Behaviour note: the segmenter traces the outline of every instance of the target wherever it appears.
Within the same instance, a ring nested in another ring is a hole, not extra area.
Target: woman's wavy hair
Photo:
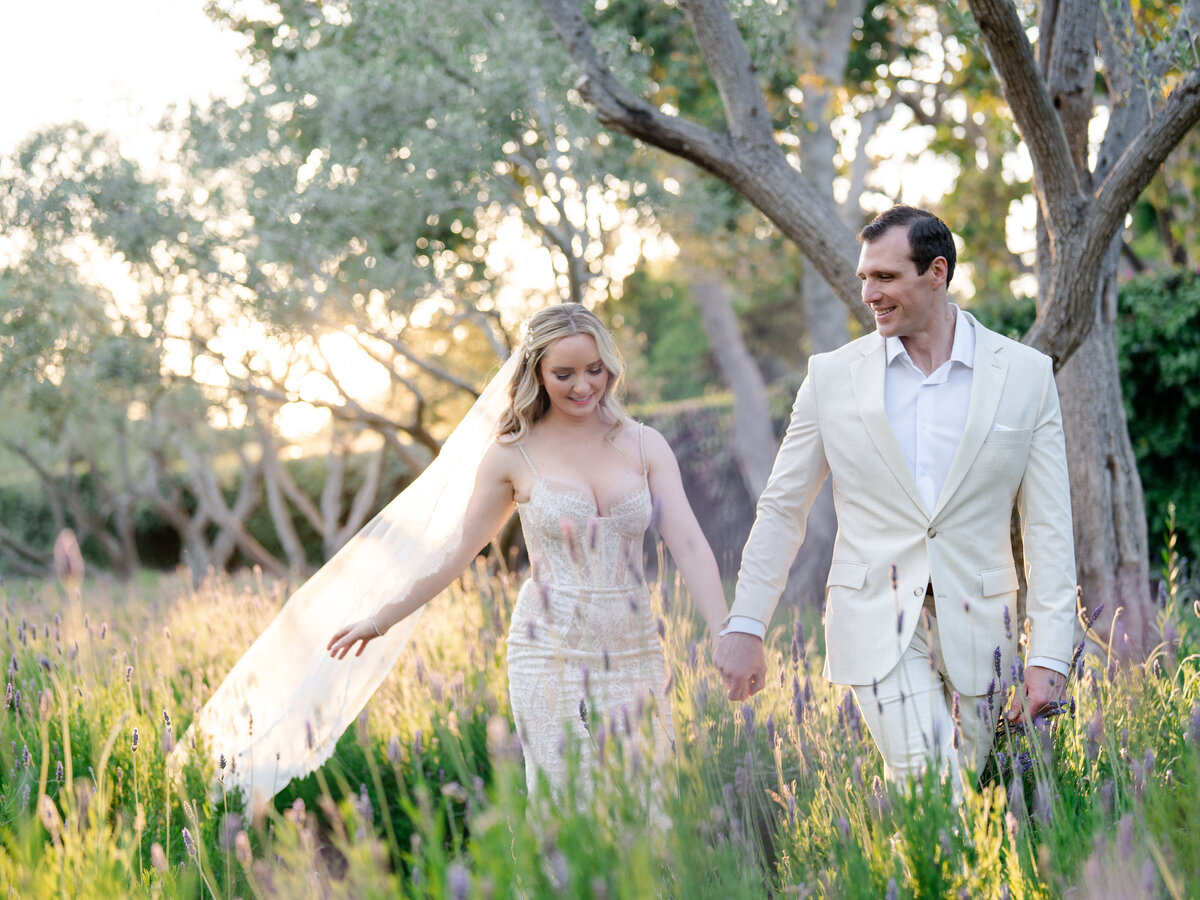
[[[524,339],[516,351],[520,356],[509,389],[510,404],[497,425],[496,434],[514,442],[521,440],[549,409],[550,401],[542,382],[540,370],[541,361],[549,347],[562,338],[580,334],[590,335],[596,341],[601,360],[609,375],[605,391],[598,405],[601,416],[613,424],[607,436],[612,438],[624,427],[626,416],[617,396],[622,383],[625,369],[623,359],[610,334],[593,312],[576,303],[562,303],[540,310],[527,321]]]

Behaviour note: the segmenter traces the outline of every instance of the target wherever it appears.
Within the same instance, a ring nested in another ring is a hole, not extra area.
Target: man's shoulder
[[[1001,353],[1009,361],[1025,365],[1042,366],[1051,364],[1051,358],[1035,348],[988,329],[967,313],[974,328],[977,346],[983,346],[995,353]]]
[[[823,368],[849,365],[883,346],[883,339],[878,333],[873,331],[832,350],[814,354],[811,358],[812,365]]]

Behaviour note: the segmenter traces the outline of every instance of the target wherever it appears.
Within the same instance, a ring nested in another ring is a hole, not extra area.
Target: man
[[[851,687],[892,780],[918,775],[932,757],[959,773],[985,762],[1006,685],[1018,684],[1008,716],[1017,719],[1040,711],[1063,695],[1075,633],[1075,574],[1067,467],[1058,399],[1050,358],[986,329],[946,299],[957,256],[950,231],[940,219],[923,210],[897,205],[862,230],[858,276],[878,330],[835,351],[812,357],[745,549],[731,614],[715,655],[732,699],[744,700],[766,684],[762,638],[801,542],[809,509],[826,475],[831,475],[839,528],[826,589],[826,678]],[[1015,503],[1022,524],[1031,632],[1024,674],[1016,661],[1018,579],[1011,550],[1010,521]]]

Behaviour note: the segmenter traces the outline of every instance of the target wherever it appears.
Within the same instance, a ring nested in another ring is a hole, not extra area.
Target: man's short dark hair
[[[947,286],[951,280],[956,266],[956,250],[950,230],[940,218],[923,209],[898,204],[879,215],[858,234],[859,242],[868,243],[881,237],[892,228],[903,227],[907,230],[911,258],[916,267],[918,275],[923,275],[936,257],[943,257],[947,263]]]

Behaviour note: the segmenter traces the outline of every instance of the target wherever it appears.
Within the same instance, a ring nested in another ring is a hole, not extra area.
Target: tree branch
[[[580,73],[574,88],[594,107],[597,120],[603,125],[693,161],[716,174],[719,167],[727,166],[732,156],[730,136],[716,133],[688,120],[668,115],[633,93],[614,76],[609,68],[600,58],[594,46],[592,29],[580,11],[576,0],[543,0],[543,9]]]
[[[1163,108],[1124,151],[1097,190],[1094,211],[1097,223],[1088,232],[1104,243],[1111,240],[1137,198],[1148,185],[1170,153],[1200,121],[1200,68],[1190,70],[1172,92]]]
[[[1011,0],[968,0],[971,11],[985,40],[993,66],[1001,82],[1004,94],[1030,154],[1040,188],[1038,195],[1043,202],[1043,212],[1052,233],[1058,232],[1078,217],[1081,206],[1085,203],[1078,173],[1073,163],[1070,145],[1045,81],[1041,76],[1034,52]]]
[[[741,193],[801,249],[864,329],[874,328],[872,318],[860,299],[860,287],[855,272],[857,250],[852,230],[842,223],[836,206],[822,197],[803,176],[792,167],[771,133],[763,104],[761,117],[752,97],[762,95],[744,47],[720,60],[709,60],[709,65],[719,67],[718,83],[734,135],[716,133],[690,121],[665,114],[629,91],[600,59],[592,42],[592,31],[574,0],[542,0],[544,10],[581,74],[576,88],[595,108],[596,118],[604,125],[665,150],[710,172]],[[722,4],[710,0],[692,0],[688,14],[698,35],[726,43],[740,37]],[[733,86],[735,78],[745,83]]]
[[[730,15],[724,0],[681,0],[681,6],[696,38],[702,56],[715,82],[724,107],[730,138],[739,146],[777,149],[764,96],[744,41]]]

